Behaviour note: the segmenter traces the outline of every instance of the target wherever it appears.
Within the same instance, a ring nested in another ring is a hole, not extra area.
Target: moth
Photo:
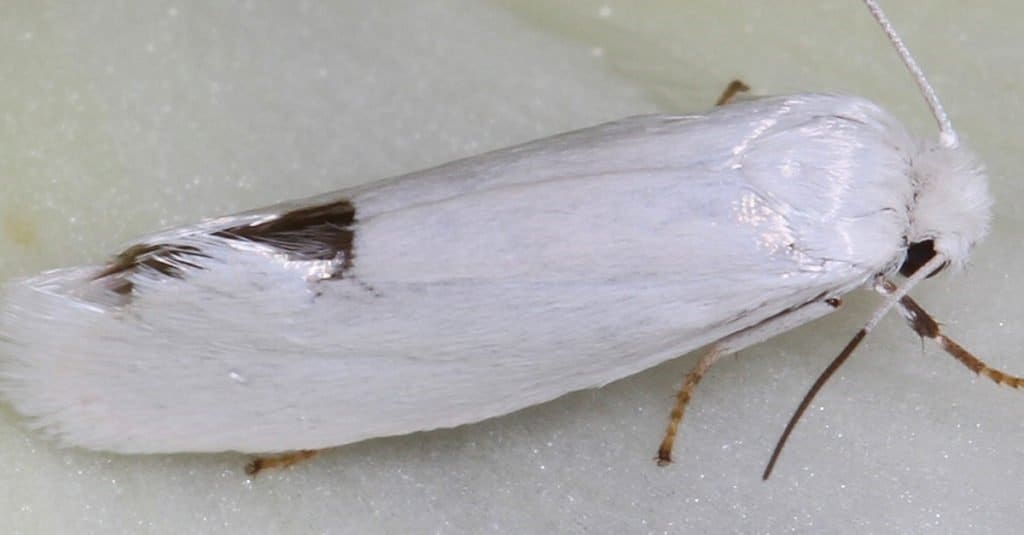
[[[917,138],[879,105],[852,95],[812,93],[729,102],[701,114],[637,116],[535,141],[372,184],[208,220],[138,238],[104,264],[58,269],[6,285],[0,308],[0,393],[32,427],[66,445],[127,454],[194,452],[298,453],[253,461],[249,472],[293,462],[321,449],[368,439],[477,422],[616,380],[704,347],[704,353],[683,383],[657,458],[669,463],[674,436],[695,386],[715,360],[837,310],[845,294],[867,286],[885,295],[876,313],[829,369],[834,370],[892,306],[901,311],[918,334],[932,338],[975,371],[1018,388],[1023,381],[989,368],[940,333],[936,323],[905,294],[919,282],[948,266],[958,270],[989,228],[991,202],[984,169],[962,144],[929,84],[875,1],[865,1],[919,84],[941,128],[937,140]],[[797,416],[829,374],[816,383]],[[891,281],[897,272],[907,277],[900,286]]]

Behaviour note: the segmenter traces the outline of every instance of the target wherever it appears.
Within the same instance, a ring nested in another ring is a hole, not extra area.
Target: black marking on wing
[[[356,207],[347,199],[328,204],[309,207],[286,212],[279,217],[267,222],[224,229],[211,235],[229,239],[241,239],[270,246],[287,254],[290,259],[298,261],[327,260],[339,260],[340,266],[334,278],[353,266],[354,253],[353,249],[355,233],[352,227],[356,220]]]
[[[197,264],[190,262],[189,258],[207,257],[197,247],[171,244],[137,244],[126,249],[115,257],[104,269],[94,276],[94,280],[107,279],[111,291],[121,295],[127,295],[131,293],[135,284],[127,278],[131,274],[145,269],[149,269],[169,277],[184,279],[184,268],[200,268]]]
[[[344,200],[288,211],[269,221],[227,228],[211,233],[211,237],[229,240],[247,241],[268,246],[284,255],[291,261],[323,261],[334,262],[327,274],[327,279],[340,279],[354,264],[354,250],[356,209],[350,200]],[[111,291],[121,295],[130,295],[135,287],[130,276],[144,270],[150,270],[170,278],[184,279],[188,269],[203,269],[196,260],[209,257],[198,246],[169,243],[142,243],[131,246],[116,256],[93,280],[103,280]]]

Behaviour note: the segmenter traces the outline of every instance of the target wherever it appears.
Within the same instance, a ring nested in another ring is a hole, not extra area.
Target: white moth
[[[685,382],[659,458],[668,461],[674,432],[693,387],[714,360],[828,313],[852,290],[872,286],[888,296],[856,342],[893,306],[899,306],[918,332],[958,350],[904,294],[920,280],[947,264],[959,268],[988,229],[991,203],[983,170],[963,147],[919,69],[874,2],[866,1],[920,84],[941,126],[940,140],[917,139],[881,107],[858,97],[835,94],[801,94],[731,103],[700,115],[634,117],[521,145],[366,186],[214,219],[140,238],[105,265],[57,269],[7,286],[0,311],[0,392],[33,426],[66,445],[123,453],[217,452],[230,450],[257,453],[327,448],[371,438],[472,423],[613,381],[706,346],[712,346]],[[899,288],[885,278],[901,269],[911,277]],[[1003,382],[1016,380],[979,365],[978,369]]]

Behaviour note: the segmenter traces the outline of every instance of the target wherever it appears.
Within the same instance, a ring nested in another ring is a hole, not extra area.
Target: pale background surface
[[[783,2],[573,1],[306,2],[269,8],[247,2],[100,2],[81,7],[21,1],[5,6],[0,33],[0,281],[52,267],[104,258],[132,237],[159,228],[408,171],[478,152],[634,113],[706,109],[731,77],[741,76],[763,94],[838,89],[877,99],[922,135],[935,130],[912,84],[865,10],[853,0]],[[801,424],[770,483],[759,478],[773,444],[801,394],[867,315],[873,295],[848,298],[844,312],[722,361],[701,385],[682,428],[675,466],[659,470],[652,461],[678,380],[696,359],[693,354],[596,391],[581,392],[513,415],[453,430],[376,440],[330,451],[312,463],[248,480],[241,455],[117,456],[59,449],[28,432],[7,405],[0,408],[0,530],[4,533],[379,533],[444,533],[877,532],[1011,532],[1024,514],[1024,393],[996,388],[918,340],[895,316],[887,320],[829,386]],[[930,75],[961,133],[989,165],[997,201],[995,229],[965,274],[928,281],[914,293],[956,339],[995,365],[1024,374],[1019,273],[1024,265],[1020,250],[1023,99],[1019,4],[1003,0],[964,10],[964,2],[889,2],[890,15]]]

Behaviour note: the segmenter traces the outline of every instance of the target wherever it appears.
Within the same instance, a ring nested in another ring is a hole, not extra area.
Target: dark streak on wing
[[[131,293],[134,287],[134,283],[125,277],[142,269],[150,269],[169,277],[176,278],[184,278],[183,268],[199,268],[197,264],[191,263],[187,259],[191,257],[206,257],[199,249],[193,246],[168,244],[136,244],[126,249],[115,257],[104,269],[94,276],[94,280],[110,278],[110,290],[120,295],[127,295]]]
[[[229,239],[240,239],[271,246],[289,255],[290,259],[298,261],[327,260],[340,260],[339,275],[352,266],[353,256],[354,230],[352,226],[355,221],[356,208],[348,199],[332,203],[299,209],[284,213],[279,217],[263,223],[229,228],[213,233],[212,236]]]
[[[211,233],[210,237],[251,242],[270,246],[294,261],[336,261],[335,268],[328,278],[337,279],[353,266],[356,213],[355,207],[349,200],[343,199],[330,203],[288,211],[269,221],[227,228]],[[197,246],[171,243],[141,244],[131,246],[116,256],[93,280],[107,279],[111,291],[121,295],[130,295],[135,287],[129,276],[147,268],[170,278],[184,279],[186,268],[202,269],[200,265],[188,259],[208,258]]]

